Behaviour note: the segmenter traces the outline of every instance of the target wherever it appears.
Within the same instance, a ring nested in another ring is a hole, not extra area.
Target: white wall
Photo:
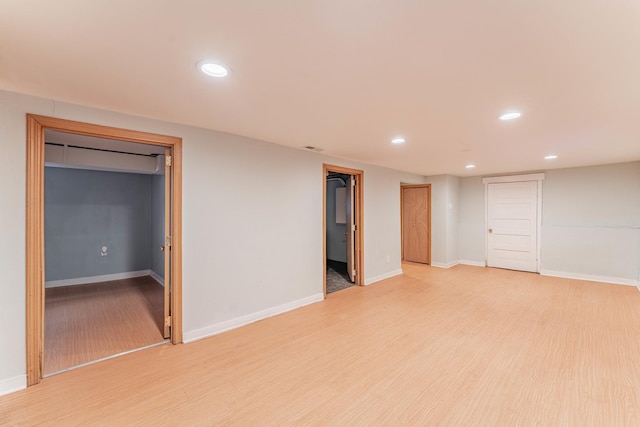
[[[545,179],[542,183],[541,273],[546,274],[632,284],[637,283],[640,275],[640,162],[626,163],[545,171]],[[484,188],[481,177],[461,178],[460,187],[459,251],[460,260],[485,263],[486,255],[485,209]]]
[[[6,157],[11,159],[0,171],[0,179],[7,184],[0,188],[0,219],[5,227],[4,244],[0,246],[0,270],[3,274],[0,290],[0,322],[8,327],[0,328],[0,395],[3,385],[19,382],[25,375],[25,167],[26,113],[35,114],[183,137],[183,312],[184,332],[188,334],[221,323],[322,294],[322,203],[323,163],[364,170],[364,217],[365,284],[400,271],[400,182],[423,183],[424,177],[379,167],[331,158],[317,153],[284,147],[251,139],[198,128],[157,121],[18,94],[0,91],[0,140]]]
[[[447,254],[446,259],[447,265],[458,262],[459,258],[458,226],[459,220],[459,196],[460,178],[455,176],[447,175],[446,177],[447,189],[446,193],[447,197],[446,213],[447,225]]]
[[[0,245],[0,270],[2,274],[0,281],[0,325],[0,342],[2,346],[0,353],[0,394],[25,384],[26,361],[25,344],[25,210],[26,162],[26,129],[24,112],[27,107],[36,111],[45,111],[48,104],[42,100],[34,102],[11,94],[0,92],[0,145],[3,149],[3,154],[8,161],[0,168],[0,180],[3,184],[0,188],[0,222],[3,226],[3,239],[7,243]]]
[[[459,257],[458,227],[459,207],[459,194],[460,178],[449,175],[439,175],[435,176],[426,177],[426,183],[431,183],[431,259],[432,265],[439,267],[448,267],[458,263]]]
[[[401,244],[400,189],[401,183],[412,184],[424,184],[424,177],[398,171],[375,166],[367,166],[364,171],[364,193],[365,205],[364,209],[365,283],[384,278],[391,272],[401,273]],[[385,240],[378,240],[383,236],[379,233],[385,229]],[[354,168],[358,168],[356,163],[352,163]]]
[[[541,251],[542,273],[554,274],[594,276],[617,281],[638,281],[640,274],[640,162],[547,171],[543,186],[542,239]]]
[[[481,177],[460,178],[458,235],[459,247],[459,257],[461,262],[485,265],[486,256],[485,208],[485,189]]]

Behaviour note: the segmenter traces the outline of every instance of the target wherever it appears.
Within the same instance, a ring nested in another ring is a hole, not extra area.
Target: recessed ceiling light
[[[221,78],[226,77],[229,73],[229,69],[223,65],[219,63],[205,60],[206,61],[200,61],[197,65],[200,70],[205,74],[212,77]]]
[[[405,142],[405,139],[402,137],[396,137],[391,140],[391,143],[396,144],[400,144]]]
[[[518,112],[514,112],[516,111],[512,112],[505,113],[500,116],[499,117],[500,120],[512,120],[520,117],[522,113]]]
[[[556,159],[559,157],[556,155],[548,155],[544,157],[545,160],[549,160]]]
[[[467,169],[471,169],[477,167],[473,164],[468,164],[464,167]]]

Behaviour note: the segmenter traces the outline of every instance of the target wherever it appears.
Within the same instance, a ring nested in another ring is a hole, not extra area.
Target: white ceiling
[[[640,160],[640,3],[636,0],[541,0],[537,1],[421,0],[306,0],[171,1],[167,0],[74,0],[58,1],[0,0],[0,85],[3,89],[238,134],[298,148],[307,145],[321,147],[327,154],[427,175],[446,173],[463,176]],[[217,82],[197,72],[195,63],[204,58],[217,58],[232,68],[232,76]],[[499,122],[496,116],[508,109],[521,109],[523,117],[513,122]],[[408,141],[399,147],[389,144],[390,137],[402,134]],[[558,154],[558,160],[544,161],[545,154]],[[468,161],[478,165],[473,171],[463,168]]]

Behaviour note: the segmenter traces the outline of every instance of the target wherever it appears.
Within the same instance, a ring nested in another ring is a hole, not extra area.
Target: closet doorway
[[[27,377],[28,385],[36,384],[46,375],[162,342],[168,337],[174,344],[182,341],[181,316],[181,139],[177,138],[32,115],[27,115]]]
[[[324,291],[325,295],[355,285],[363,286],[363,249],[362,240],[363,202],[363,171],[329,165],[324,165],[323,172],[323,251]]]

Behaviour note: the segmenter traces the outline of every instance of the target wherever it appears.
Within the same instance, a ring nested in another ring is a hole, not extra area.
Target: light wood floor
[[[365,287],[354,287],[329,295],[325,301],[188,345],[163,345],[54,376],[29,389],[0,398],[0,425],[26,424],[71,425],[250,425],[271,426],[294,425],[546,426],[640,426],[640,293],[636,288],[538,276],[534,274],[459,265],[447,270],[408,264],[403,266],[406,274]]]
[[[162,286],[149,276],[137,278],[92,284],[51,288],[46,289],[45,302],[45,328],[44,371],[45,375],[113,355],[154,344],[163,342],[162,328],[164,292]]]

